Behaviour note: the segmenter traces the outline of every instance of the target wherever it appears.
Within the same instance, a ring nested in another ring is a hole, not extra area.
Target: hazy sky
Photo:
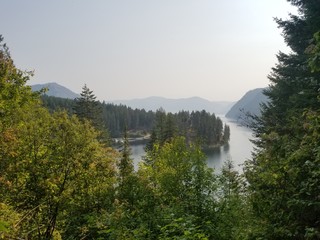
[[[18,68],[25,70],[35,70],[35,75],[28,84],[56,82],[76,92],[80,92],[85,82],[100,100],[128,99],[155,96],[177,98],[197,96],[212,100],[223,100],[236,101],[246,92],[251,89],[268,85],[267,75],[276,62],[275,54],[280,50],[286,51],[285,45],[273,17],[287,18],[289,12],[295,10],[284,0],[131,0],[56,0],[52,1],[36,0],[23,1],[13,0],[0,0],[1,7],[0,20],[0,31],[10,49],[13,58]]]

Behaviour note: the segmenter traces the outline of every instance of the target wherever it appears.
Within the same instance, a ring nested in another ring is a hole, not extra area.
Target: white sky
[[[100,100],[108,100],[140,98],[151,96],[159,96],[177,98],[197,96],[216,101],[222,100],[235,101],[242,97],[248,90],[269,85],[267,75],[276,62],[275,54],[280,50],[286,51],[285,45],[273,17],[287,18],[289,12],[296,11],[284,0],[95,0],[91,1],[81,0],[57,0],[53,1],[33,0],[28,1],[10,0],[0,0],[0,33],[9,47],[13,58],[18,68],[25,70],[35,70],[35,75],[28,84],[56,82],[78,93],[80,93],[85,82]]]

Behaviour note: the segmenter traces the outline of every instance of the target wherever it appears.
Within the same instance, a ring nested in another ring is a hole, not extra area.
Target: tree
[[[224,129],[223,124],[220,118],[203,110],[201,112],[197,111],[190,114],[189,112],[180,112],[176,114],[168,113],[167,115],[163,109],[159,109],[155,115],[155,123],[151,133],[151,137],[149,142],[146,148],[148,150],[152,149],[153,144],[158,143],[161,145],[177,136],[184,136],[189,143],[196,142],[201,142],[202,147],[213,147],[228,143],[230,134],[230,129],[226,124]]]
[[[115,151],[102,145],[97,139],[99,133],[86,121],[80,122],[78,118],[59,111],[51,114],[45,109],[41,105],[38,93],[32,93],[31,88],[25,85],[30,75],[19,70],[15,67],[6,46],[1,43],[0,48],[0,115],[0,165],[0,232],[0,236],[9,239],[51,239],[55,236],[60,236],[79,239],[84,237],[97,238],[100,230],[105,230],[105,226],[100,224],[100,218],[111,205],[113,196],[114,179],[114,165],[117,155]]]
[[[5,157],[9,161],[1,170],[3,181],[9,183],[3,186],[3,194],[9,203],[16,208],[28,212],[21,222],[23,230],[28,229],[37,230],[29,234],[31,238],[50,239],[57,229],[63,236],[66,232],[69,236],[77,236],[92,234],[88,228],[88,232],[81,232],[80,226],[89,226],[87,222],[83,222],[84,218],[95,213],[97,214],[108,205],[108,198],[110,190],[112,190],[114,178],[113,161],[116,157],[115,153],[110,149],[105,149],[97,140],[98,133],[88,123],[80,123],[76,117],[69,118],[67,114],[58,112],[51,116],[45,109],[40,108],[36,109],[30,109],[27,115],[23,116],[23,123],[16,130],[17,136],[20,140],[14,149],[15,155]],[[113,201],[109,200],[109,205]]]
[[[206,164],[205,157],[198,146],[191,145],[187,144],[184,137],[174,137],[171,141],[165,142],[161,147],[159,143],[155,144],[152,150],[147,152],[147,162],[140,167],[139,174],[148,176],[148,186],[152,186],[155,196],[157,196],[161,209],[157,216],[157,224],[163,227],[163,236],[172,237],[172,235],[167,235],[169,230],[175,222],[182,221],[178,219],[183,218],[183,223],[195,228],[194,233],[204,234],[203,237],[208,236],[214,236],[214,220],[215,212],[214,214],[215,203],[213,193],[215,190],[215,180],[212,169],[208,168]],[[200,229],[197,232],[195,229]],[[181,233],[179,230],[177,234]],[[189,221],[192,219],[191,224]]]
[[[320,71],[320,31],[319,31],[314,34],[314,36],[311,46],[310,44],[306,50],[307,53],[310,54],[309,60],[308,60],[311,70],[315,72],[316,71]]]
[[[75,113],[82,121],[86,120],[91,122],[91,123],[96,129],[100,131],[100,133],[99,140],[107,145],[109,145],[110,142],[108,130],[107,130],[103,120],[101,104],[96,100],[96,96],[94,95],[93,91],[88,88],[86,84],[82,87],[82,92],[80,93],[81,97],[76,99],[75,101],[75,105],[74,109]]]
[[[130,157],[130,154],[131,155],[129,142],[127,129],[125,127],[123,139],[123,144],[121,152],[121,156],[120,160],[118,164],[119,173],[118,174],[118,185],[119,183],[118,192],[118,199],[123,202],[125,202],[130,205],[132,206],[133,204],[134,192],[132,191],[134,186],[133,187],[134,181],[133,177],[134,173],[134,168],[133,161]]]
[[[0,238],[14,238],[18,237],[21,230],[20,225],[17,225],[25,211],[17,211],[10,199],[10,194],[6,191],[12,182],[6,177],[10,174],[7,169],[11,169],[12,163],[16,161],[16,157],[20,152],[16,150],[20,143],[18,128],[23,122],[23,113],[28,112],[33,106],[37,106],[39,102],[37,93],[32,93],[31,88],[25,85],[32,73],[30,72],[24,72],[16,68],[12,59],[11,58],[8,47],[3,42],[3,38],[0,34],[0,177]],[[16,171],[13,175],[17,175]]]
[[[319,99],[320,73],[311,70],[308,64],[310,56],[307,50],[314,35],[319,31],[320,15],[320,2],[316,0],[290,0],[291,4],[297,6],[300,16],[291,15],[289,20],[276,19],[283,33],[286,42],[292,51],[288,54],[278,53],[278,64],[273,68],[269,77],[271,84],[265,93],[271,101],[264,105],[262,111],[262,116],[258,118],[254,128],[257,139],[255,143],[257,148],[252,161],[247,162],[246,171],[246,176],[250,186],[252,203],[257,217],[261,225],[260,232],[255,237],[262,237],[266,239],[318,239],[320,235],[320,212],[318,196],[315,186],[319,186],[319,173],[316,169],[319,162],[318,148],[313,144],[319,140],[319,135],[317,131],[319,124],[316,120],[319,116]]]
[[[229,126],[225,124],[224,126],[223,135],[223,141],[225,144],[229,142],[230,138],[230,128]]]
[[[218,239],[227,239],[246,239],[254,227],[253,219],[252,217],[251,210],[243,176],[238,173],[234,168],[232,161],[228,158],[222,167],[221,172],[218,176],[218,185],[217,196],[218,200],[217,213],[217,227]]]
[[[163,132],[163,136],[165,140],[170,140],[176,136],[177,132],[177,128],[174,115],[172,113],[168,113],[166,117],[165,124]]]
[[[102,121],[102,111],[101,107],[94,94],[93,91],[88,88],[86,84],[82,87],[82,92],[80,93],[81,97],[76,99],[76,102],[74,110],[75,110],[75,114],[82,120],[87,120],[91,122],[96,128],[100,130],[103,128]]]

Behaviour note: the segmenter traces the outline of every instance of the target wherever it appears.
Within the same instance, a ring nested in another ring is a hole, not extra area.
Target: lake
[[[235,122],[233,122],[225,117],[219,116],[223,122],[230,126],[230,132],[231,132],[229,144],[227,146],[223,146],[219,148],[213,149],[209,151],[206,151],[207,159],[208,166],[213,168],[218,171],[220,170],[223,165],[224,161],[228,159],[232,160],[237,171],[242,172],[243,163],[247,160],[251,158],[251,153],[253,150],[253,144],[248,140],[253,138],[251,130],[245,127],[239,125]],[[138,164],[140,160],[141,162],[141,157],[145,155],[144,144],[137,144],[131,146],[132,157],[134,161],[134,165],[136,170],[138,169]]]

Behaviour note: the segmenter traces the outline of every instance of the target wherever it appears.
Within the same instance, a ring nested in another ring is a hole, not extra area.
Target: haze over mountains
[[[171,99],[160,97],[150,97],[146,98],[129,100],[123,100],[111,101],[112,103],[117,104],[121,104],[126,105],[132,108],[143,108],[146,110],[150,110],[155,111],[161,107],[168,112],[176,113],[182,110],[191,111],[197,111],[205,110],[211,113],[220,114],[224,114],[230,109],[234,102],[220,101],[219,102],[211,101],[198,97],[185,98],[177,99]]]
[[[147,111],[155,111],[160,108],[162,108],[167,112],[175,113],[182,110],[189,111],[198,111],[205,110],[211,113],[222,115],[226,115],[227,118],[237,120],[245,118],[245,113],[249,112],[256,115],[260,115],[260,103],[266,102],[267,98],[263,93],[263,88],[258,88],[248,91],[238,102],[218,101],[211,101],[198,97],[175,99],[170,99],[162,97],[156,97],[154,96],[146,98],[127,100],[105,101],[108,103],[112,103],[118,105],[120,104],[125,105],[134,109],[144,109]],[[75,93],[67,88],[56,83],[47,83],[43,84],[31,85],[33,91],[38,91],[44,88],[48,88],[47,95],[63,98],[74,99],[80,96],[79,94]]]
[[[139,99],[127,100],[105,101],[108,103],[112,103],[118,105],[120,104],[128,106],[132,108],[144,109],[147,111],[155,111],[160,108],[162,108],[166,111],[175,113],[182,110],[190,111],[203,110],[203,109],[211,113],[220,114],[225,114],[231,107],[235,102],[222,101],[216,102],[212,102],[205,99],[199,97],[195,97],[179,99],[171,99],[160,97],[156,97],[152,97],[144,98]],[[67,88],[56,83],[47,83],[45,84],[39,84],[31,86],[33,91],[38,91],[44,88],[48,88],[47,95],[56,97],[73,99],[79,97],[80,95],[71,91]]]
[[[259,88],[248,91],[236,104],[233,105],[231,109],[227,112],[226,117],[229,118],[239,121],[246,119],[246,114],[248,113],[254,115],[260,116],[261,113],[260,106],[261,103],[266,103],[268,100],[267,95],[266,97],[263,93],[264,88]]]
[[[48,90],[46,93],[46,95],[51,96],[63,98],[74,99],[80,97],[80,95],[76,93],[75,93],[67,88],[56,83],[52,82],[52,83],[39,84],[31,85],[32,90],[35,91],[39,91],[44,88],[47,88]]]

